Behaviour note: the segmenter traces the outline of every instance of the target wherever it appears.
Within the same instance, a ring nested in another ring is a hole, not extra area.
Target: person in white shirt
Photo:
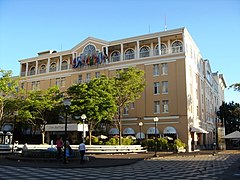
[[[81,159],[80,163],[83,164],[81,163],[85,163],[84,158],[85,153],[86,149],[85,145],[82,141],[81,145],[80,143],[78,149],[79,150]]]

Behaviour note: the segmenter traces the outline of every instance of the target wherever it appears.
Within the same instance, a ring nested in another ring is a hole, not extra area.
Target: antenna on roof
[[[166,21],[166,17],[165,15],[165,20],[164,31],[167,31],[167,26]]]

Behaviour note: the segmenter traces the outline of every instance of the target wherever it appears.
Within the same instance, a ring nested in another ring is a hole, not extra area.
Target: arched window
[[[178,53],[183,51],[183,49],[182,42],[177,40],[173,42],[172,45],[172,53]]]
[[[65,70],[68,69],[68,65],[67,61],[63,61],[61,66],[61,70]]]
[[[94,45],[88,44],[90,45],[88,45],[84,48],[83,53],[84,55],[88,55],[95,54],[96,53],[96,49]]]
[[[30,75],[35,75],[35,68],[36,70],[35,66],[34,66],[30,68]]]
[[[167,46],[166,45],[162,43],[161,46],[161,54],[167,54]]]
[[[46,65],[44,64],[40,66],[40,74],[43,73],[47,72],[46,71]]]
[[[158,43],[155,47],[154,51],[154,55],[157,56],[159,55]]]
[[[120,61],[120,52],[118,51],[114,51],[111,55],[111,62],[115,62]]]
[[[49,71],[52,72],[56,71],[56,63],[54,62],[55,63],[51,63]]]
[[[133,49],[128,49],[125,53],[125,60],[135,59],[133,58],[135,58],[135,54]]]
[[[150,55],[150,48],[147,46],[143,46],[142,48],[141,46],[140,53],[140,58],[147,57],[151,56]]]

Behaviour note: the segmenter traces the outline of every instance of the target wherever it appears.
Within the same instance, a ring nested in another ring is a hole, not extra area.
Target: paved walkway
[[[240,179],[240,151],[224,151],[213,156],[211,151],[203,151],[205,152],[194,153],[172,154],[168,154],[158,153],[159,157],[153,157],[153,153],[141,154],[108,155],[95,155],[90,161],[85,164],[81,165],[78,160],[73,160],[66,164],[61,161],[27,161],[9,160],[4,157],[6,156],[0,156],[0,179],[97,179],[151,179]]]

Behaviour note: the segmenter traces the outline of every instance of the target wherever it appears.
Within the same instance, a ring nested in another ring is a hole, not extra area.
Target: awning
[[[199,127],[191,127],[190,130],[191,132],[202,133],[207,134],[210,133],[205,130]]]
[[[223,137],[225,139],[240,139],[240,132],[239,131],[235,131]]]
[[[165,128],[163,132],[163,134],[177,134],[176,129],[173,127],[169,126]]]
[[[119,130],[116,128],[112,128],[109,130],[109,134],[114,135],[119,134]]]
[[[147,134],[155,134],[155,127],[151,127],[147,130]],[[159,131],[157,127],[156,130],[156,134],[159,134]]]
[[[124,135],[135,135],[135,131],[131,128],[125,128],[123,132]]]
[[[140,133],[139,131],[136,135],[136,139],[140,139]],[[141,139],[145,139],[145,135],[142,131],[141,134]]]
[[[7,124],[3,125],[3,129],[2,127],[3,131],[12,131],[13,130],[13,126],[9,124]]]

